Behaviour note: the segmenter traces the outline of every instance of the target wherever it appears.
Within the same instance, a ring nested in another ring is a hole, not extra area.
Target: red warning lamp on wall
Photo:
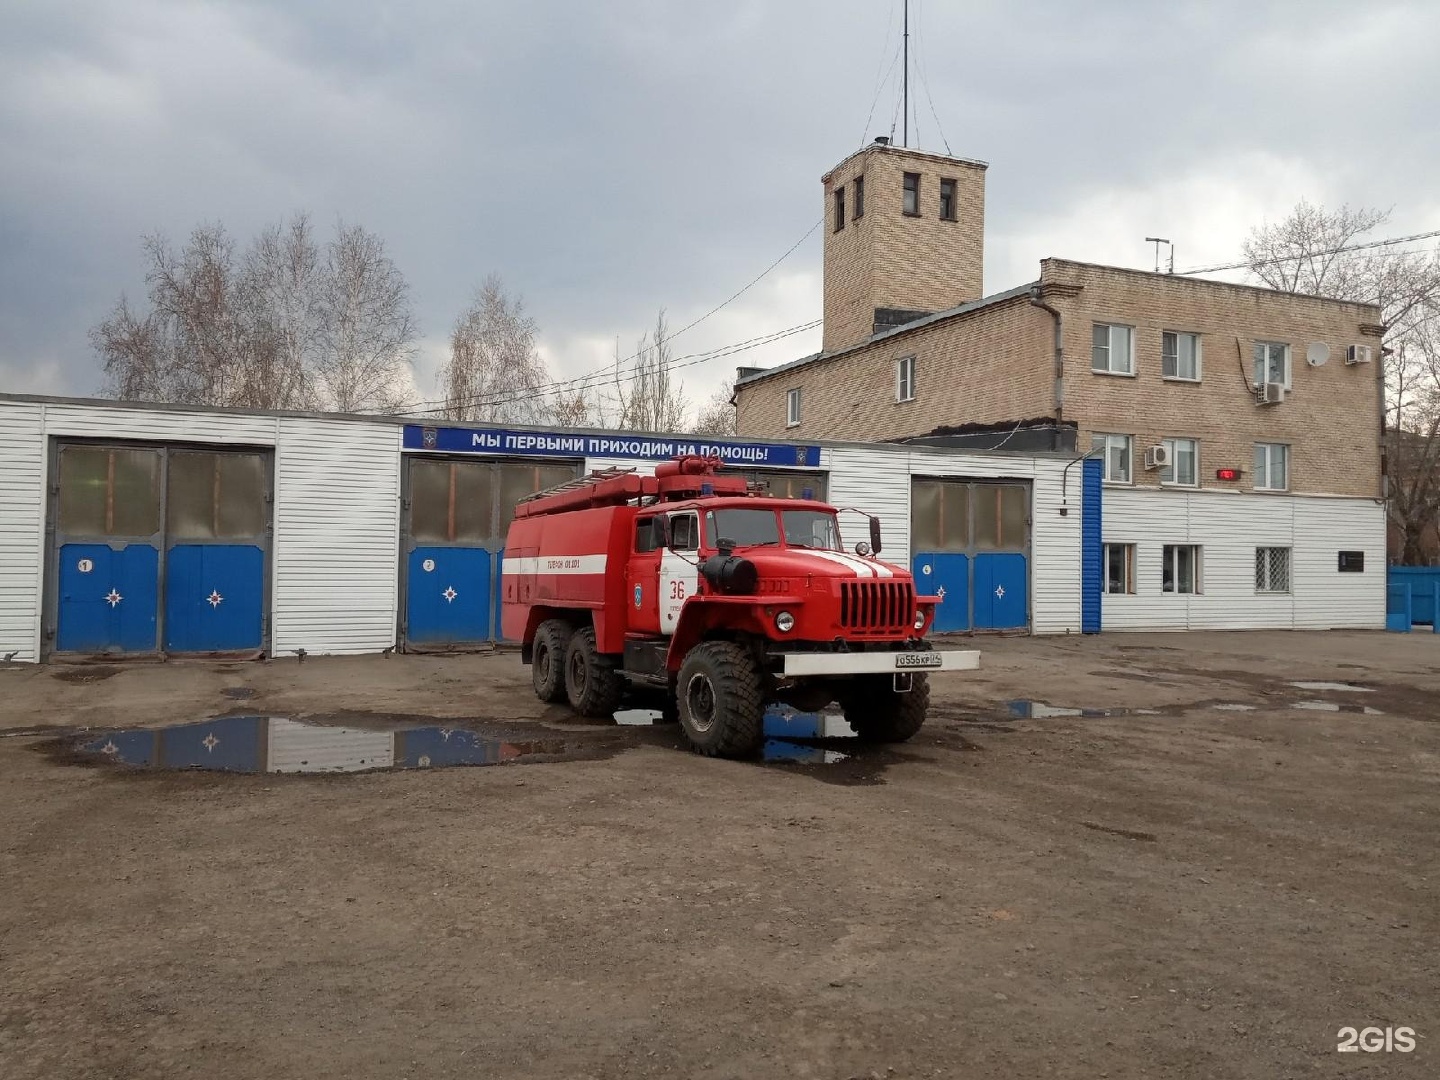
[[[1221,468],[1216,470],[1216,479],[1220,481],[1227,481],[1231,482],[1238,481],[1242,476],[1241,470],[1233,468]]]

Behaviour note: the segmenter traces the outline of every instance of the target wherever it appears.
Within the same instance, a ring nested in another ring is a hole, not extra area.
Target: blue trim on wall
[[[1092,634],[1101,632],[1101,602],[1104,582],[1102,524],[1103,462],[1099,457],[1083,460],[1082,497],[1081,548],[1082,595],[1081,628],[1083,633]]]

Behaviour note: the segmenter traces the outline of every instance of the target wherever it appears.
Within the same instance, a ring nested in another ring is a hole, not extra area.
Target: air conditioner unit
[[[1171,465],[1170,451],[1168,447],[1162,444],[1147,448],[1144,455],[1145,469],[1152,469],[1166,467]]]
[[[1283,383],[1275,382],[1265,382],[1257,392],[1257,403],[1264,405],[1276,404],[1283,402],[1285,395],[1285,389]]]
[[[1365,364],[1372,362],[1372,346],[1351,344],[1347,347],[1346,360],[1346,365]]]

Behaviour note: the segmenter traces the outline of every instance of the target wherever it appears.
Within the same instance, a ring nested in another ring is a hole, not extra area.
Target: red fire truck
[[[978,668],[979,652],[931,649],[924,640],[938,597],[918,596],[908,571],[875,558],[881,547],[879,521],[869,517],[869,539],[847,553],[842,546],[836,508],[817,500],[772,498],[713,458],[687,456],[658,465],[653,477],[622,469],[600,470],[519,502],[504,550],[502,626],[506,637],[520,640],[538,698],[596,717],[613,713],[628,682],[665,692],[667,719],[678,719],[692,747],[703,754],[742,758],[759,750],[766,704],[779,701],[810,712],[838,700],[849,723],[863,740],[903,742],[921,729],[929,705],[928,671]]]

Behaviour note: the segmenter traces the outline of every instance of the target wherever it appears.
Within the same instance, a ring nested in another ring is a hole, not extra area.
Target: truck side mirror
[[[877,555],[882,551],[881,538],[881,528],[879,518],[872,515],[869,519],[870,546],[872,555]]]

